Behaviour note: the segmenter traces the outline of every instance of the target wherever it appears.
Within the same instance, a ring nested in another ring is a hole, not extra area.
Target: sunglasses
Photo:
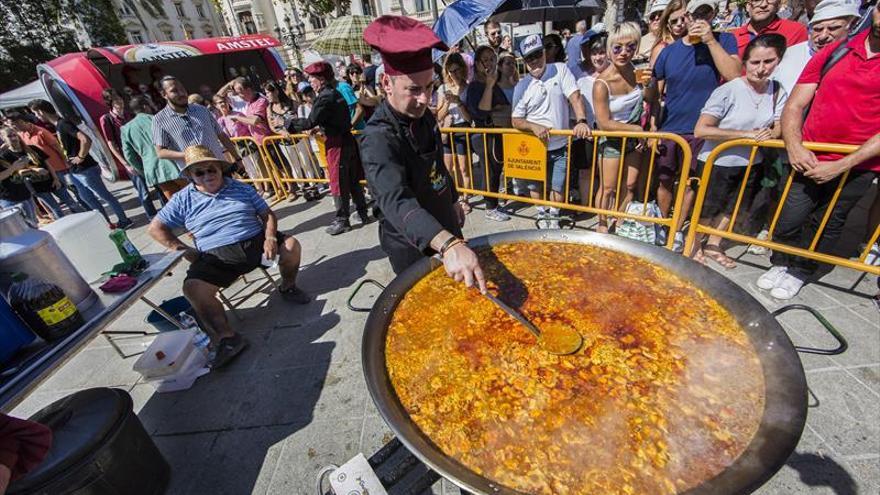
[[[649,17],[649,21],[655,21],[662,17],[663,12],[661,10],[660,12],[656,12],[650,15]]]
[[[685,15],[674,19],[669,18],[668,23],[671,27],[672,26],[680,24],[684,24],[686,21]]]
[[[195,169],[192,171],[193,176],[200,178],[206,175],[216,175],[219,171],[214,167],[209,168],[205,168]]]
[[[612,53],[615,55],[619,55],[624,52],[624,50],[628,53],[635,53],[637,49],[637,44],[633,42],[625,45],[616,44],[612,46]]]

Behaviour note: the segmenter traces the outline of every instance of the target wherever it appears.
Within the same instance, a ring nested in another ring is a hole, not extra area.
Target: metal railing
[[[243,182],[253,184],[259,191],[267,191],[266,187],[271,188],[272,195],[276,198],[276,202],[287,197],[287,193],[280,186],[274,164],[267,157],[266,151],[264,146],[258,143],[251,137],[236,137],[231,139],[236,146],[248,177],[240,179]]]
[[[550,132],[550,136],[562,136],[566,138],[566,165],[564,190],[560,192],[563,202],[548,200],[547,168],[552,166],[545,157],[535,175],[543,178],[543,193],[540,198],[526,197],[489,190],[491,170],[489,136],[523,136],[535,143],[536,138],[531,134],[514,129],[453,127],[441,129],[441,133],[447,136],[449,141],[454,141],[456,135],[465,135],[465,167],[472,185],[474,178],[474,152],[480,159],[483,188],[464,187],[458,173],[453,173],[458,191],[463,194],[469,194],[587,213],[618,219],[628,219],[667,227],[670,231],[666,245],[670,250],[674,243],[674,234],[680,227],[682,221],[685,187],[680,186],[689,183],[689,166],[682,166],[679,172],[677,189],[669,217],[648,216],[648,202],[658,154],[658,147],[661,140],[673,143],[681,149],[682,163],[690,164],[692,152],[686,140],[677,134],[654,132],[616,132],[593,130],[591,137],[591,152],[587,155],[588,162],[583,170],[588,170],[589,182],[586,192],[581,191],[581,203],[570,203],[572,160],[572,148],[575,141],[572,130],[555,130]],[[614,204],[596,205],[596,178],[602,179],[603,173],[594,169],[601,160],[599,152],[599,138],[619,139],[620,156],[614,158],[618,164],[613,192]],[[621,210],[627,206],[623,200],[626,196],[624,180],[628,154],[639,153],[640,161],[638,165],[643,190],[640,196],[642,207],[641,214],[633,214]],[[645,140],[648,152],[646,175],[642,176],[642,152],[627,150],[627,144],[633,140]],[[506,178],[510,178],[510,169],[503,161],[515,152],[504,148],[501,160]],[[454,142],[451,146],[454,167],[460,167],[460,157],[455,152]],[[475,152],[473,140],[476,135],[482,149]]]
[[[708,156],[700,178],[701,186],[697,194],[685,243],[685,253],[692,253],[699,234],[715,236],[732,241],[760,246],[788,254],[802,257],[816,261],[880,275],[880,266],[866,265],[865,261],[872,247],[880,237],[880,225],[876,226],[868,241],[865,249],[856,260],[816,251],[817,247],[846,182],[850,176],[850,171],[843,173],[837,181],[833,194],[827,205],[817,228],[806,248],[781,243],[773,240],[773,235],[786,202],[789,196],[796,172],[792,169],[785,179],[785,184],[769,221],[768,238],[764,240],[751,235],[735,232],[737,221],[742,211],[748,182],[761,164],[754,163],[759,148],[776,149],[784,149],[784,143],[779,140],[758,142],[748,139],[738,139],[720,143]],[[712,227],[700,223],[707,194],[712,185],[710,181],[711,173],[717,158],[724,152],[737,147],[750,147],[749,158],[742,182],[739,186],[731,217],[726,228],[722,229]],[[822,143],[805,142],[805,147],[814,152],[827,152],[841,154],[853,153],[859,146]]]

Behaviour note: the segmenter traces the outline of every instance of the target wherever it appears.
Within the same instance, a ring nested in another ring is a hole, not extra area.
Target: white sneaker
[[[780,300],[789,300],[796,296],[805,283],[803,281],[789,274],[785,273],[771,291],[770,293],[771,297]]]
[[[677,232],[674,237],[673,252],[678,253],[682,253],[684,248],[685,240],[684,234],[681,232]]]
[[[872,246],[868,254],[865,259],[865,264],[870,266],[871,265],[880,265],[880,244],[876,243],[872,245]]]
[[[510,216],[505,213],[499,208],[491,209],[486,210],[485,217],[490,220],[501,222],[510,220]]]
[[[758,288],[765,290],[772,290],[786,273],[788,267],[782,266],[773,266],[758,278],[756,284]]]
[[[765,255],[769,251],[766,247],[755,245],[750,244],[748,247],[747,252],[754,255]],[[762,230],[757,237],[758,240],[767,240],[769,236],[769,230]]]

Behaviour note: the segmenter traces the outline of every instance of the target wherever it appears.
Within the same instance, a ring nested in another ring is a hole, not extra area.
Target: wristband
[[[576,122],[576,124],[586,124],[588,123],[587,120],[582,118],[583,119],[578,119]]]
[[[444,256],[446,251],[453,246],[458,243],[464,242],[462,240],[453,235],[448,239],[444,243],[440,248],[439,253],[441,257]]]

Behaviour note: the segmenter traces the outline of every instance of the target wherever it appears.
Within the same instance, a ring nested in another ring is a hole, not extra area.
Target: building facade
[[[229,34],[220,14],[215,9],[213,0],[112,0],[117,10],[117,15],[124,29],[129,42],[133,44],[215,37]]]

